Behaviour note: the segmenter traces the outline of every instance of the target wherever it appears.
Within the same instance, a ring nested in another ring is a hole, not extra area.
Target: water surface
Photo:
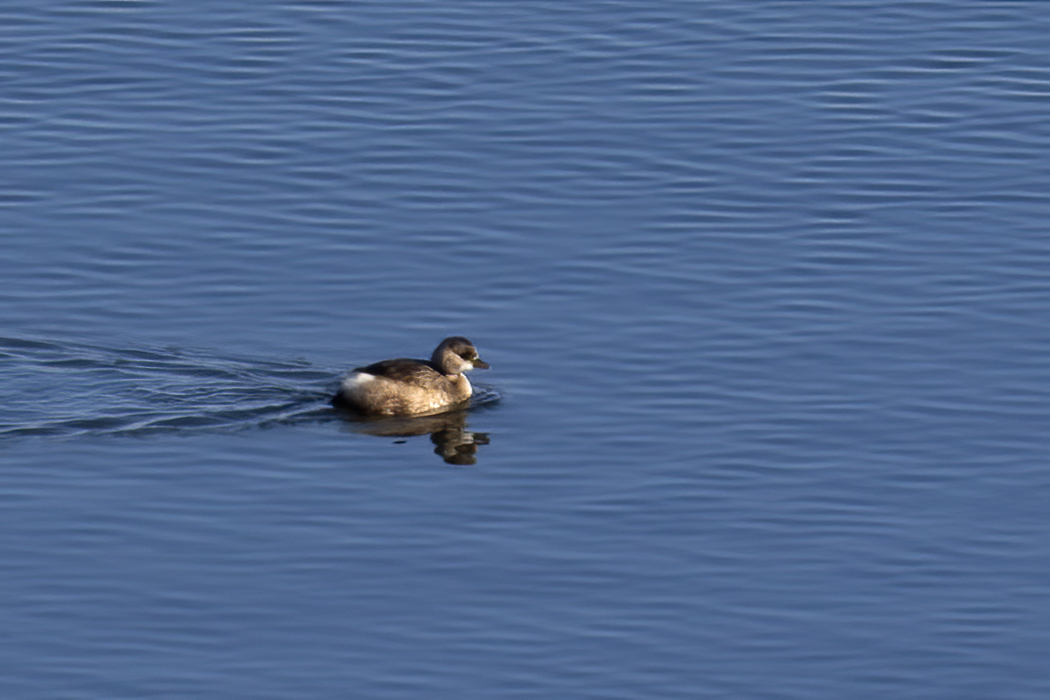
[[[452,2],[184,6],[149,2],[17,3],[2,10],[0,83],[0,540],[0,695],[21,698],[225,697],[241,698],[443,697],[746,698],[1045,698],[1050,691],[1048,451],[1050,182],[1050,17],[1037,2],[500,3]],[[490,364],[473,407],[439,425],[355,424],[331,409],[325,400],[346,369],[392,356],[426,357],[443,336],[468,335]]]

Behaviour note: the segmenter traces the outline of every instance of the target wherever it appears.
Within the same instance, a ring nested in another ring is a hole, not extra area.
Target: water
[[[453,2],[187,6],[141,2],[8,4],[0,22],[0,241],[0,695],[21,698],[223,697],[968,698],[1043,699],[1050,690],[1050,524],[1047,520],[1050,375],[1049,179],[1050,17],[1038,2],[503,3]],[[435,422],[354,423],[325,403],[345,369],[391,356],[427,356],[444,335],[468,335],[490,364],[471,408]]]

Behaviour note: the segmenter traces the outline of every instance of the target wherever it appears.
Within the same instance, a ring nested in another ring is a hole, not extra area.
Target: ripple
[[[140,435],[201,429],[235,430],[317,420],[332,413],[326,404],[336,372],[317,368],[304,361],[269,361],[204,354],[177,349],[119,349],[87,344],[70,344],[20,338],[0,338],[0,366],[6,379],[0,416],[0,437],[72,435]]]
[[[178,349],[119,349],[87,344],[66,344],[23,338],[0,338],[0,368],[8,383],[0,388],[0,438],[24,436],[133,435],[211,430],[240,430],[332,420],[338,415],[327,403],[341,370],[318,368],[303,360],[275,361],[206,354]],[[489,409],[501,401],[504,395],[493,386],[477,385],[470,403],[470,410]]]

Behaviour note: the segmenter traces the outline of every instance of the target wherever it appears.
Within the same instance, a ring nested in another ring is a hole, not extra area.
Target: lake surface
[[[14,2],[0,10],[0,626],[0,697],[28,699],[283,698],[949,698],[1046,699],[1050,685],[1050,8],[1035,2],[508,2],[449,0],[441,3]],[[346,369],[391,356],[426,357],[446,335],[468,335],[493,369],[477,373],[474,405],[436,425],[353,422],[325,402]]]

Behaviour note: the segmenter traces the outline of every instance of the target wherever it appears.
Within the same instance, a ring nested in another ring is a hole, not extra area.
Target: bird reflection
[[[489,444],[489,437],[487,433],[474,432],[467,430],[467,409],[461,409],[429,416],[389,417],[379,418],[363,416],[344,409],[339,411],[344,418],[353,424],[352,429],[357,432],[385,438],[406,438],[429,434],[431,441],[435,446],[434,453],[440,456],[446,463],[454,465],[475,465],[479,446]]]

